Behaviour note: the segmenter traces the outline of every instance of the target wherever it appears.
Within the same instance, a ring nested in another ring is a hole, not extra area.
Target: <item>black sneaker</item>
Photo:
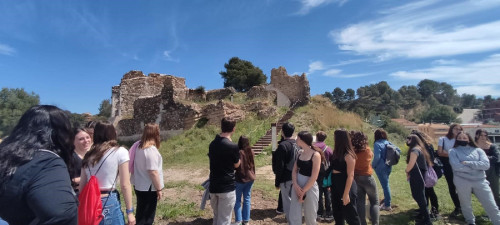
[[[459,208],[455,208],[455,209],[450,215],[450,216],[455,217],[459,217],[462,213],[461,214],[461,209]]]

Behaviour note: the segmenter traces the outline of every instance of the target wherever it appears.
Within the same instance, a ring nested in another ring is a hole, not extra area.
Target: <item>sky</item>
[[[0,87],[21,88],[39,95],[42,104],[53,104],[76,113],[96,113],[102,100],[111,98],[111,87],[119,84],[123,75],[131,70],[142,70],[144,74],[153,73],[168,74],[186,78],[188,89],[203,86],[208,90],[222,88],[224,82],[219,73],[230,58],[235,56],[251,62],[266,74],[269,82],[272,68],[285,67],[289,74],[307,74],[312,95],[321,94],[339,87],[345,90],[386,81],[396,90],[403,85],[415,85],[424,78],[452,84],[459,94],[466,93],[482,97],[486,95],[500,97],[500,0],[434,0],[412,1],[380,0],[361,1],[349,0],[230,0],[208,1],[204,0],[134,1],[42,1],[0,0]]]

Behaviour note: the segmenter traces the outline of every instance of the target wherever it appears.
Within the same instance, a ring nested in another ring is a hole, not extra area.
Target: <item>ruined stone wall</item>
[[[202,91],[194,89],[189,89],[187,93],[186,100],[201,102],[206,101],[207,95],[205,91]]]
[[[262,85],[258,86],[255,86],[250,89],[247,93],[247,97],[248,99],[252,99],[256,98],[265,99],[270,101],[274,103],[277,98],[277,94],[276,91],[272,90],[268,90],[266,89],[266,85]]]
[[[207,124],[214,125],[220,125],[220,121],[226,116],[231,118],[237,121],[243,120],[245,117],[245,111],[240,108],[240,107],[229,102],[226,102],[221,100],[216,103],[213,103],[206,106],[203,109],[201,117],[205,118],[208,120]]]
[[[227,87],[229,88],[219,89],[213,90],[206,92],[206,101],[218,100],[223,99],[232,94],[236,93],[236,90],[232,87]]]
[[[273,68],[271,71],[271,81],[270,85],[277,89],[287,96],[290,101],[292,105],[298,106],[307,104],[310,99],[310,88],[309,83],[305,74],[303,74],[300,76],[297,75],[291,76],[288,75],[286,70],[284,67],[280,67],[277,69]]]
[[[156,96],[160,94],[164,86],[164,82],[167,80],[168,76],[160,76],[157,74],[150,74],[149,76],[145,76],[141,71],[130,71],[124,75],[119,86],[114,86],[112,89],[112,117],[131,118],[134,116],[134,103],[137,99],[147,97],[152,97]]]

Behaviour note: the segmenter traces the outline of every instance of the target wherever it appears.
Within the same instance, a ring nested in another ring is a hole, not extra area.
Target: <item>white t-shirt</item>
[[[162,156],[154,145],[144,149],[137,149],[135,153],[134,164],[134,172],[132,176],[132,182],[135,186],[135,189],[139,191],[148,191],[151,186],[151,191],[156,191],[156,189],[149,174],[149,170],[154,170],[158,171],[160,182],[161,188],[165,187],[164,186],[162,164]]]
[[[438,142],[438,146],[442,147],[443,151],[444,150],[447,154],[452,147],[453,149],[453,147],[455,143],[455,138],[451,139],[451,140],[447,138],[449,137],[444,136],[442,137],[440,137]]]
[[[99,184],[101,190],[108,190],[116,188],[117,184],[118,183],[114,181],[117,177],[119,166],[124,163],[129,161],[129,155],[127,150],[122,147],[117,148],[112,148],[108,150],[102,157],[100,161],[93,166],[90,167],[90,172],[97,177]],[[85,172],[87,176],[87,182],[90,178],[89,169],[85,168]],[[113,182],[115,184],[112,188]],[[102,167],[97,171],[100,166]]]

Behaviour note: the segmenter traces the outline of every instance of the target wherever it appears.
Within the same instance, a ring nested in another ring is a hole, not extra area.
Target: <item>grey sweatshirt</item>
[[[486,154],[482,149],[469,146],[458,146],[449,150],[449,160],[453,170],[454,175],[460,177],[464,179],[473,181],[476,180],[481,180],[486,178],[485,171],[490,168],[489,160]]]

